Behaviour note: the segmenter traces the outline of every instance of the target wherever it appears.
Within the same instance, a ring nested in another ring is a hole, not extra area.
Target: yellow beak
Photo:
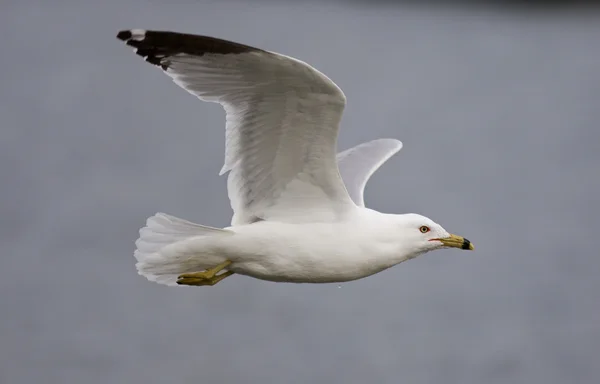
[[[461,249],[466,250],[474,250],[473,244],[468,240],[461,236],[451,234],[448,238],[443,238],[433,239],[442,242],[443,245],[447,247],[452,247]]]

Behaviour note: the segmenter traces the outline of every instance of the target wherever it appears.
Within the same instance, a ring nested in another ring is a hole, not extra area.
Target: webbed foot
[[[231,264],[231,261],[226,261],[210,269],[205,270],[200,272],[186,273],[178,276],[177,284],[181,285],[200,286],[212,286],[216,284],[227,277],[235,273],[230,271],[219,274],[217,274]]]

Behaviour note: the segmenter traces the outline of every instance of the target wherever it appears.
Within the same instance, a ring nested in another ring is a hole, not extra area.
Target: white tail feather
[[[210,253],[205,255],[200,252],[193,252],[187,244],[190,239],[194,240],[217,235],[233,235],[232,231],[197,224],[172,216],[162,213],[158,213],[147,219],[146,226],[140,230],[140,236],[136,243],[136,249],[134,255],[137,260],[136,266],[138,273],[151,281],[167,285],[176,285],[177,276],[183,273],[194,272],[213,267],[226,259]]]

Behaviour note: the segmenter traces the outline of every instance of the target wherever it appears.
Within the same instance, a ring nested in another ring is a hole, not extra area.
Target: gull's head
[[[449,233],[443,227],[432,220],[424,216],[416,214],[405,214],[403,215],[397,215],[398,224],[401,228],[402,237],[402,241],[407,253],[413,257],[422,253],[442,248],[456,248],[466,250],[474,250],[474,247],[470,241],[461,236]]]

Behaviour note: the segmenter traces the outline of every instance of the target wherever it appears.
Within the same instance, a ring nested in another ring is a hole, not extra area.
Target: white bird
[[[229,172],[227,189],[233,213],[231,226],[223,229],[204,226],[162,213],[149,217],[136,243],[137,272],[149,280],[168,285],[213,285],[234,273],[274,282],[319,283],[343,282],[364,278],[429,251],[445,247],[473,250],[473,245],[463,237],[451,234],[429,218],[415,214],[386,214],[364,207],[363,190],[370,176],[389,158],[401,149],[402,142],[392,139],[381,139],[361,144],[336,155],[337,136],[346,98],[340,88],[323,74],[304,62],[284,55],[216,38],[172,32],[133,29],[120,31],[117,36],[148,62],[163,70],[175,83],[203,101],[220,103],[226,111],[226,141],[225,162],[220,174]]]

